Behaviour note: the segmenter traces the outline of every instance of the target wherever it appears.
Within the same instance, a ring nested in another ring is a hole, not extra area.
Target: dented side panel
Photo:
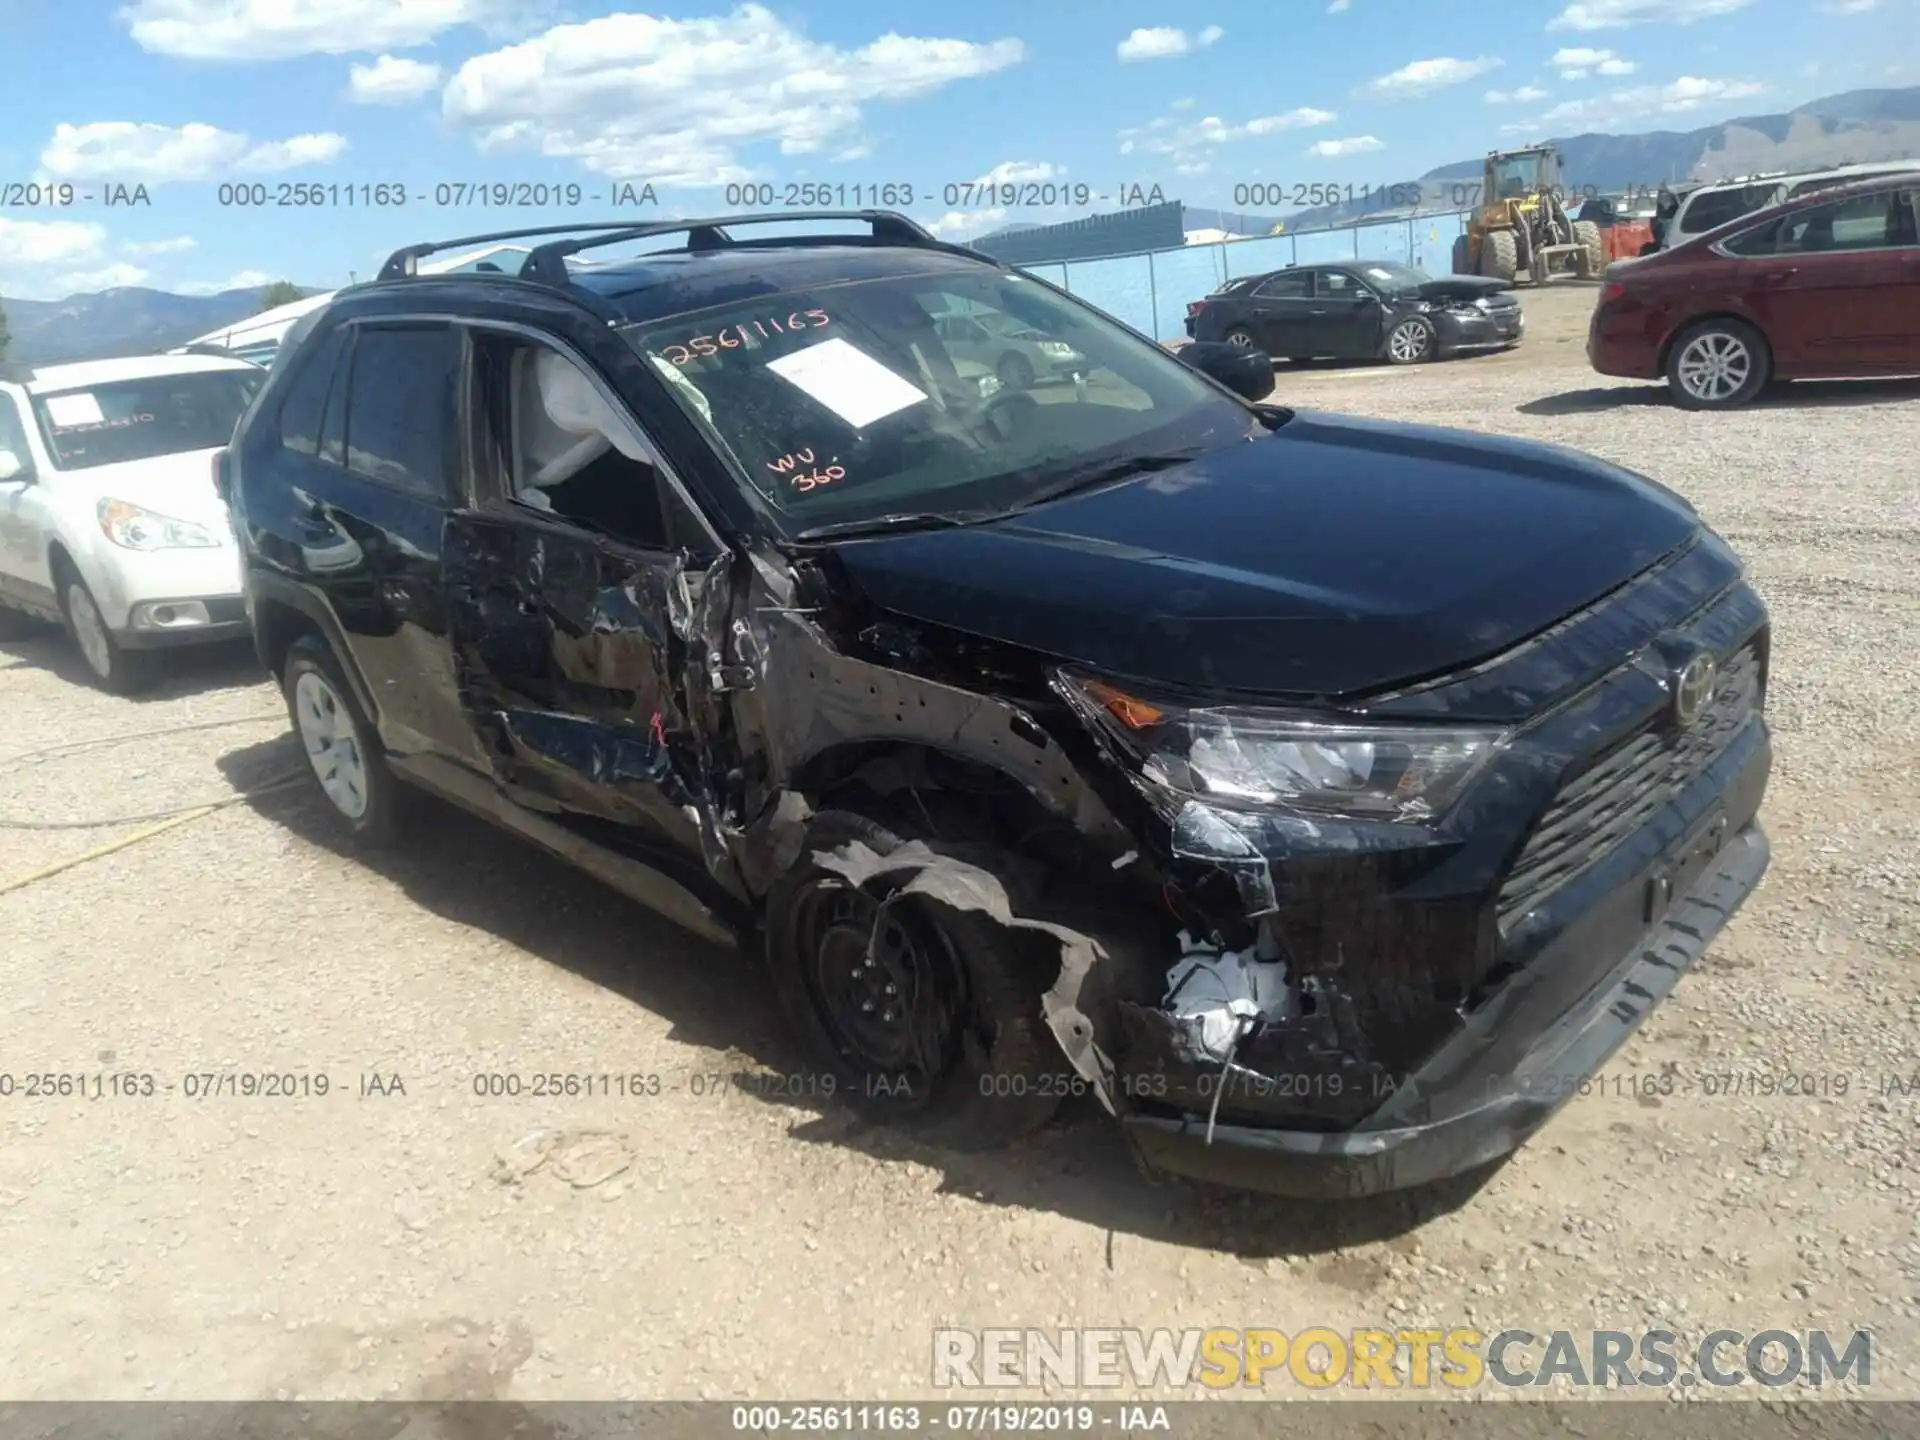
[[[463,706],[489,755],[495,780],[510,799],[533,810],[609,822],[632,830],[643,844],[704,859],[713,882],[731,893],[739,888],[721,835],[719,802],[714,790],[713,735],[695,716],[713,712],[706,694],[705,641],[695,623],[709,580],[679,556],[641,551],[530,515],[479,513],[450,520],[447,554],[451,627]]]

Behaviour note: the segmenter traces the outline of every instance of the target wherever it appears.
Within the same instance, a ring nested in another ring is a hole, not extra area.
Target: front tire
[[[1386,347],[1386,357],[1391,364],[1406,365],[1421,363],[1432,358],[1436,350],[1437,337],[1431,324],[1422,319],[1410,318],[1398,323],[1389,334]]]
[[[109,693],[127,696],[149,689],[159,676],[159,665],[151,653],[126,649],[114,639],[87,585],[69,568],[60,577],[60,603],[67,630],[96,685]]]
[[[1468,236],[1463,233],[1453,240],[1451,264],[1453,274],[1472,274],[1471,267],[1470,243]]]
[[[1508,230],[1493,230],[1483,234],[1480,255],[1480,273],[1485,276],[1511,282],[1515,280],[1519,269],[1519,250],[1515,232]]]
[[[283,690],[294,727],[318,787],[331,812],[359,847],[378,848],[392,843],[399,835],[402,801],[399,783],[388,768],[372,725],[359,711],[333,655],[320,637],[307,635],[294,642],[288,652],[283,678]]]
[[[1037,380],[1033,365],[1024,355],[1010,351],[1002,357],[997,367],[997,376],[1007,391],[1024,391],[1032,388]]]
[[[850,812],[823,811],[812,820],[801,857],[769,893],[766,914],[767,957],[773,990],[797,1036],[834,1080],[834,1093],[863,1115],[927,1142],[957,1150],[982,1150],[1005,1144],[1047,1123],[1065,1092],[1081,1088],[1042,1019],[1039,981],[1007,931],[981,913],[953,910],[910,897],[884,907],[884,881],[860,890],[813,858],[855,840],[884,857],[907,842],[880,823]]]
[[[1763,337],[1752,327],[1734,319],[1704,321],[1683,332],[1673,343],[1666,364],[1666,381],[1675,404],[1689,410],[1727,409],[1748,403],[1767,386],[1771,372],[1770,354]]]
[[[1604,272],[1607,266],[1605,238],[1597,223],[1589,221],[1575,221],[1572,227],[1574,240],[1584,248],[1578,259],[1578,279],[1589,280],[1599,278]]]

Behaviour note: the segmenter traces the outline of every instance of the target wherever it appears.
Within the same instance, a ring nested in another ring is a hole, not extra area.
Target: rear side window
[[[331,331],[303,361],[292,380],[280,410],[280,437],[283,449],[315,457],[319,456],[323,422],[329,393],[333,385],[346,331],[343,327]]]
[[[1725,241],[1722,248],[1732,254],[1747,258],[1770,256],[1776,253],[1781,221],[1774,220],[1741,232]]]
[[[1777,187],[1769,184],[1699,194],[1685,210],[1680,227],[1683,233],[1698,234],[1707,232],[1760,208],[1770,202]]]
[[[439,499],[449,494],[458,422],[457,403],[462,351],[462,337],[451,326],[359,327],[353,350],[345,418],[346,459],[349,470],[384,484]]]

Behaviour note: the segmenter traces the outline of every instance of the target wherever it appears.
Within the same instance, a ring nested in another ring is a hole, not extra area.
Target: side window
[[[1306,299],[1310,295],[1311,273],[1283,273],[1274,276],[1259,285],[1253,292],[1256,297],[1268,299]]]
[[[1893,202],[1893,211],[1889,219],[1889,244],[1903,248],[1920,247],[1920,185],[1896,193]]]
[[[1837,204],[1819,205],[1784,219],[1779,250],[1783,253],[1818,253],[1883,248],[1889,243],[1891,196],[1885,192],[1859,197]]]
[[[1770,256],[1776,253],[1778,239],[1782,226],[1780,220],[1774,220],[1741,232],[1723,242],[1723,248],[1729,253],[1745,258],[1753,258]]]
[[[1688,234],[1702,234],[1762,207],[1771,200],[1776,186],[1747,186],[1736,189],[1699,193],[1681,218],[1681,230]]]
[[[1366,288],[1353,274],[1343,271],[1333,270],[1320,272],[1316,281],[1316,297],[1337,300],[1351,300],[1368,294]]]
[[[359,326],[352,351],[345,419],[345,450],[348,469],[375,481],[434,498],[444,498],[452,491],[452,464],[458,452],[458,387],[461,370],[462,336],[448,325]]]
[[[650,443],[639,435],[586,371],[558,350],[508,337],[475,332],[480,401],[478,426],[480,443],[496,468],[498,485],[516,502],[641,548],[704,554],[714,549],[710,536],[663,474]]]
[[[342,326],[324,337],[315,351],[306,357],[294,377],[282,402],[279,416],[281,445],[284,449],[311,456],[319,456],[323,420],[343,347],[345,330]]]

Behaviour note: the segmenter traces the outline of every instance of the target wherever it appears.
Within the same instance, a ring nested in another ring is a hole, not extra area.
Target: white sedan
[[[215,489],[214,464],[266,374],[255,364],[209,355],[164,355],[21,369],[0,367],[0,624],[24,615],[64,624],[99,685],[117,693],[133,693],[157,678],[159,652],[172,646],[239,637],[248,631],[237,554],[225,508]]]

